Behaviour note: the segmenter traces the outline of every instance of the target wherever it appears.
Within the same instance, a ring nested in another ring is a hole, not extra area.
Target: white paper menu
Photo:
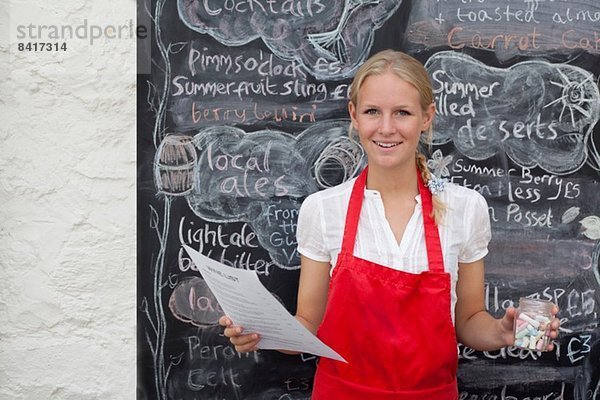
[[[345,362],[345,359],[315,336],[294,317],[285,308],[261,283],[255,271],[232,268],[209,258],[188,246],[183,245],[223,310],[226,314],[235,324],[244,328],[244,332],[259,334],[261,339],[257,345],[258,349],[274,349],[287,350],[313,354]]]

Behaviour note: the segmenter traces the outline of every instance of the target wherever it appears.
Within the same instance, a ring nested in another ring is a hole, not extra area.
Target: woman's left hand
[[[513,327],[516,314],[516,309],[513,307],[509,307],[500,321],[500,325],[502,330],[502,334],[508,346],[514,345],[514,336]],[[554,350],[554,345],[553,340],[557,339],[560,326],[560,320],[556,316],[560,309],[555,305],[550,313],[554,316],[550,322],[549,328],[547,331],[546,335],[550,337],[550,342],[546,348],[546,351],[550,351]]]

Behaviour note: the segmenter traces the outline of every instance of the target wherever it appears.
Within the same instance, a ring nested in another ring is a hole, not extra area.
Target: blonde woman
[[[457,341],[477,350],[493,350],[512,345],[515,310],[510,307],[502,318],[496,320],[484,308],[484,260],[491,234],[487,203],[478,192],[453,184],[444,184],[430,175],[423,155],[418,152],[420,137],[430,132],[435,113],[434,99],[428,75],[422,64],[404,53],[387,50],[374,55],[361,66],[352,82],[349,109],[352,124],[368,157],[368,166],[358,178],[309,196],[301,207],[297,228],[298,250],[301,255],[301,270],[296,319],[348,360],[348,364],[324,358],[319,361],[315,378],[312,399],[429,399],[457,399]],[[255,334],[245,334],[227,318],[222,317],[225,333],[240,352],[254,350],[260,338]],[[551,323],[550,337],[556,339],[559,323],[555,318]]]

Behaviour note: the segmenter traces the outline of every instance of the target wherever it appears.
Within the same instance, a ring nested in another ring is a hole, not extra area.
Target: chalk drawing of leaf
[[[562,216],[561,221],[563,224],[567,224],[573,221],[579,216],[580,212],[580,208],[578,207],[571,207],[565,211]]]
[[[149,81],[147,81],[148,91],[146,100],[150,110],[156,113],[158,108],[158,94],[155,86]]]
[[[183,50],[188,43],[189,42],[177,42],[173,43],[170,43],[168,47],[169,52],[173,54],[179,53],[179,52]]]
[[[170,357],[171,361],[171,364],[177,366],[175,365],[179,365],[183,359],[184,355],[184,353],[182,353],[180,354],[175,356],[171,355]]]

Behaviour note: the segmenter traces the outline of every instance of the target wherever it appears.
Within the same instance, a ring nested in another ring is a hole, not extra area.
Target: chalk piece
[[[538,339],[536,345],[536,349],[537,351],[541,351],[545,348],[545,344],[543,339]]]
[[[528,322],[530,324],[535,328],[538,328],[540,324],[540,322],[532,318],[526,314],[525,313],[521,313],[518,318]]]

